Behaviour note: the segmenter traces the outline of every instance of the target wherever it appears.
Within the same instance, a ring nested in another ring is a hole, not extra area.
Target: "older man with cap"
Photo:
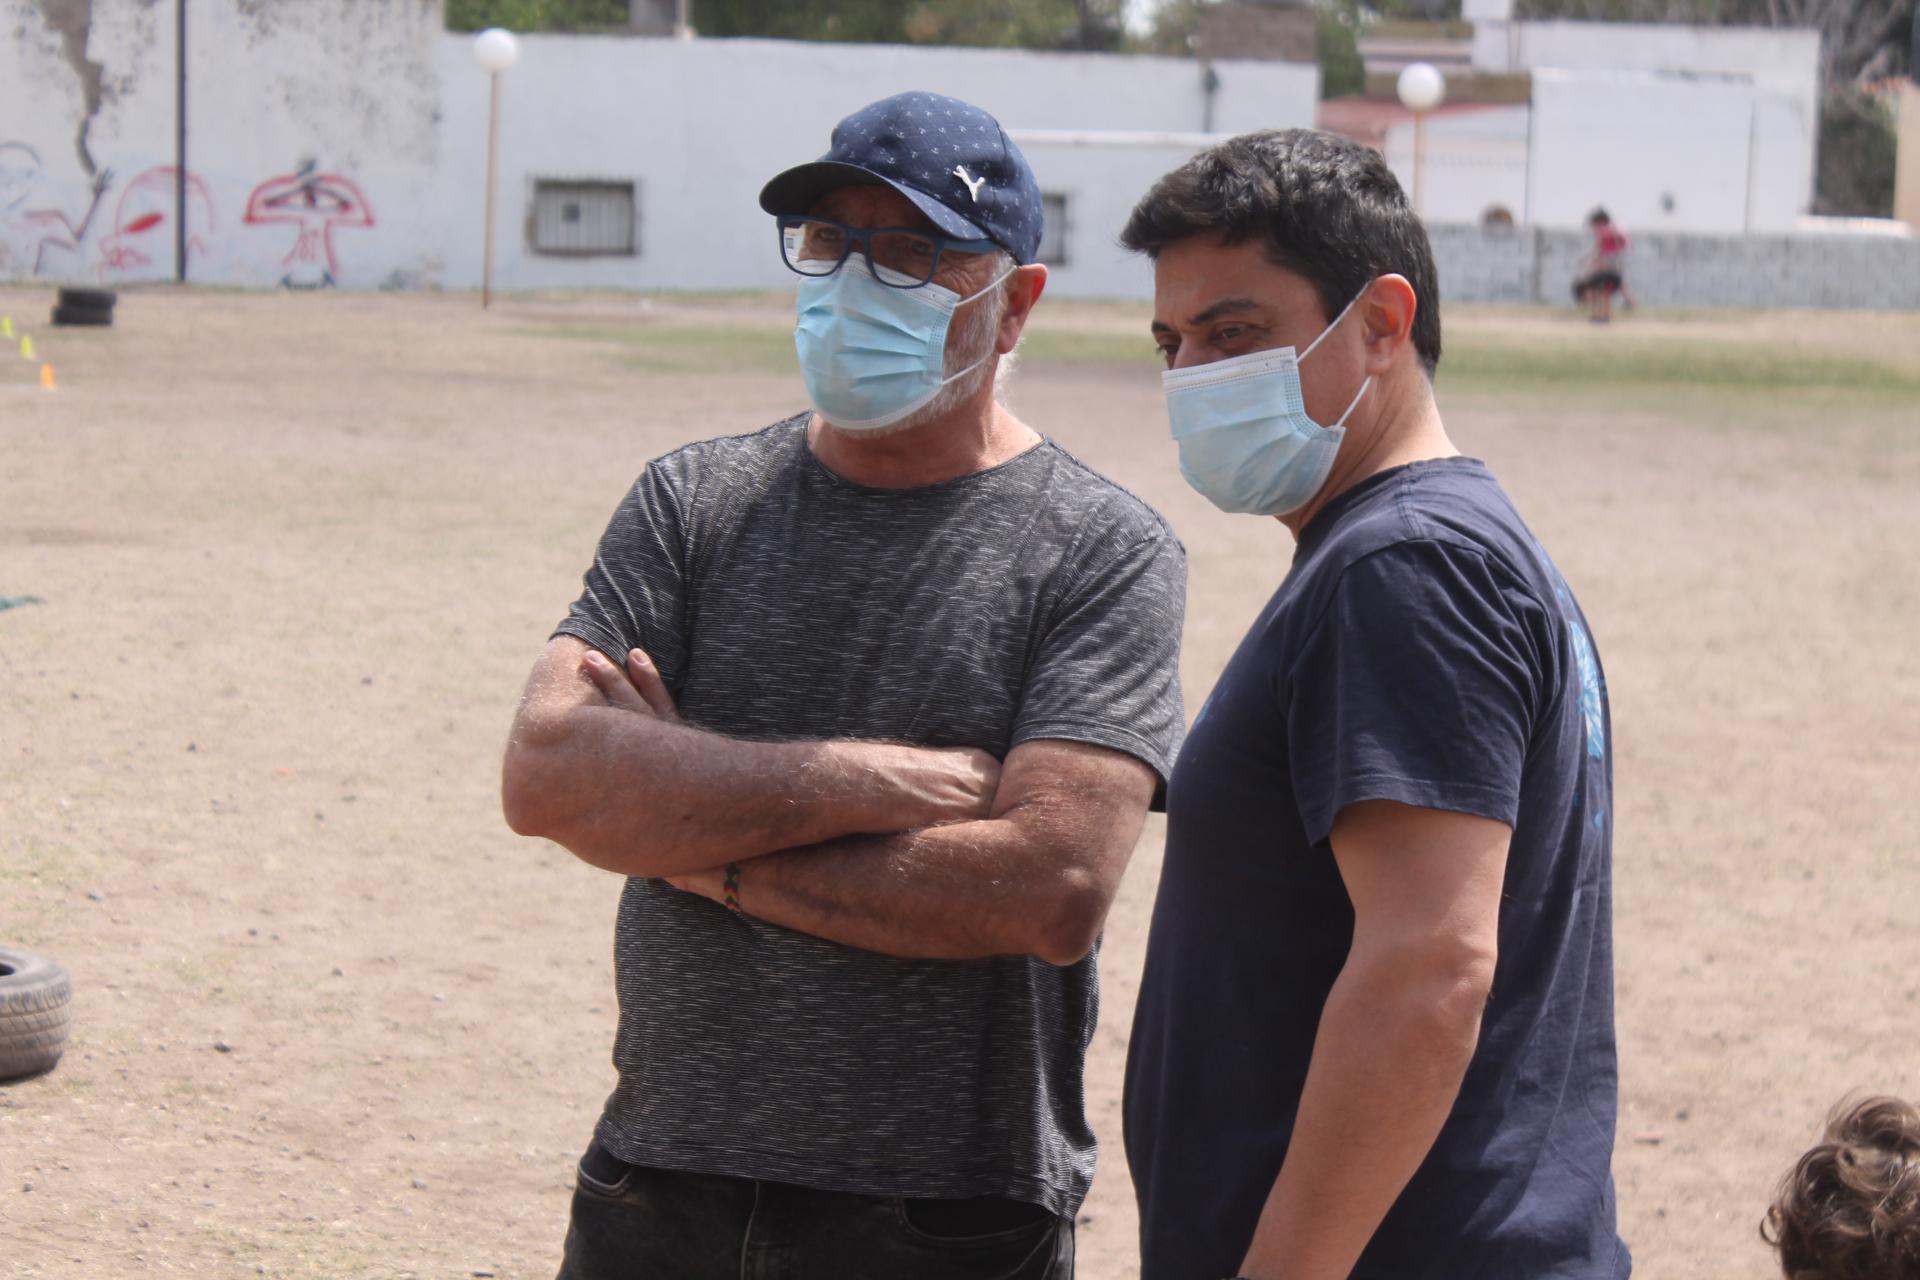
[[[796,348],[811,409],[752,434],[703,441],[652,461],[614,515],[574,606],[533,670],[507,752],[503,786],[508,822],[627,878],[615,932],[618,1080],[579,1169],[561,1276],[1007,1278],[1071,1276],[1074,1215],[1091,1181],[1095,1146],[1083,1112],[1082,1067],[1098,1004],[1093,949],[1145,812],[1164,781],[1182,721],[1176,671],[1185,557],[1159,516],[1017,419],[996,397],[996,379],[1042,291],[1040,192],[1023,158],[989,114],[948,97],[906,92],[842,120],[823,159],[779,174],[762,192],[785,264],[799,275]]]

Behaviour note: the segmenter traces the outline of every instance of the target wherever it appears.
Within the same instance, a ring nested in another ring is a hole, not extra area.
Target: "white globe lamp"
[[[516,62],[519,52],[517,39],[512,33],[500,28],[490,28],[480,33],[475,39],[473,47],[474,56],[479,65],[489,73],[497,74],[508,69]]]
[[[1445,94],[1445,81],[1440,71],[1430,63],[1416,62],[1404,67],[1397,80],[1397,95],[1404,106],[1418,113],[1427,112],[1439,105]]]
[[[1413,112],[1415,127],[1413,171],[1413,203],[1416,214],[1424,214],[1424,175],[1425,115],[1441,103],[1445,94],[1445,82],[1442,73],[1430,63],[1414,62],[1402,69],[1397,80],[1397,94],[1403,105]]]

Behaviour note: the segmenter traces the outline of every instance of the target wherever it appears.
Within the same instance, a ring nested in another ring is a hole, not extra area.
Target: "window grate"
[[[638,256],[636,185],[633,181],[536,179],[527,236],[533,253],[561,256]]]
[[[1050,266],[1061,266],[1067,262],[1067,246],[1070,223],[1068,212],[1068,196],[1059,193],[1049,194],[1043,193],[1043,231],[1036,258],[1039,263]]]

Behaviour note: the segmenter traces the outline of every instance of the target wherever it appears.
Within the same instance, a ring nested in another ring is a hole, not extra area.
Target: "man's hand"
[[[725,905],[725,882],[726,874],[724,868],[707,870],[665,877],[668,883],[676,888]],[[742,912],[746,911],[743,903]]]
[[[932,751],[917,749],[902,750],[891,760],[876,760],[876,768],[890,765],[923,792],[926,808],[944,815],[930,825],[984,819],[992,808],[1000,773],[999,763],[987,752],[969,748]],[[582,670],[610,705],[616,708],[679,723],[680,718],[671,695],[648,654],[636,647],[628,652],[624,670],[598,651],[590,649],[582,656]],[[675,887],[722,904],[725,900],[725,868],[711,868],[663,877]],[[887,744],[873,744],[882,752]]]
[[[588,649],[582,657],[582,670],[610,704],[618,708],[677,722],[680,718],[672,698],[657,670],[644,650],[635,647],[629,651],[624,672],[598,650]]]
[[[910,793],[902,798],[902,811],[922,817],[911,828],[985,819],[992,811],[1001,773],[1001,765],[990,753],[974,748],[917,748],[884,743],[847,743],[842,745],[861,758],[868,771],[886,774]],[[589,649],[582,657],[582,670],[611,706],[681,724],[674,700],[646,652],[636,647],[628,652],[624,671],[599,651]]]
[[[975,749],[893,749],[884,744],[869,744],[876,750],[875,768],[888,768],[922,793],[921,810],[939,815],[926,826],[985,819],[992,810],[1000,775],[1000,764],[988,753]],[[674,701],[648,654],[636,647],[628,652],[624,669],[615,666],[603,653],[590,649],[582,656],[581,669],[612,707],[673,722],[680,720]],[[663,877],[674,887],[720,903],[725,903],[725,868],[709,868]]]

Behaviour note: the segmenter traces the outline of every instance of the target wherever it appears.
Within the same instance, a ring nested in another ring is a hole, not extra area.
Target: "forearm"
[[[650,718],[610,706],[582,706],[569,713],[564,730],[515,740],[508,758],[509,818],[516,830],[553,839],[590,864],[627,875],[663,876],[716,867],[778,849],[869,831],[893,829],[889,824],[917,816],[897,771],[910,763],[909,748],[850,742],[763,743],[730,739],[679,723]]]
[[[1486,985],[1470,972],[1454,978],[1350,962],[1330,992],[1320,1023],[1290,1145],[1241,1270],[1251,1280],[1343,1280],[1434,1142],[1456,1098],[1478,1038]]]
[[[1031,835],[1007,820],[986,820],[880,836],[857,837],[770,854],[740,867],[740,909],[755,918],[858,948],[904,958],[961,959],[1030,954],[1063,966],[1085,955],[1096,938],[1110,898],[1100,874],[1056,848],[1036,848]]]

